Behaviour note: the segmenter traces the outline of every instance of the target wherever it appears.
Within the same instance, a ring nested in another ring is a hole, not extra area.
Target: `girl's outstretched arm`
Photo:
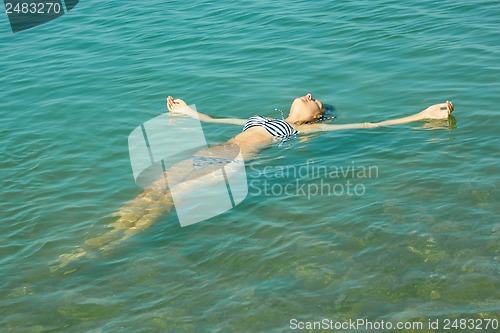
[[[449,101],[445,103],[437,104],[433,105],[418,113],[414,115],[408,117],[385,121],[374,123],[377,127],[382,126],[388,126],[392,125],[401,124],[427,119],[446,119],[450,116],[454,109],[454,105]]]
[[[205,122],[212,123],[221,123],[237,125],[242,126],[246,123],[246,119],[230,118],[214,118],[211,116],[196,111],[189,107],[186,102],[181,99],[175,99],[171,96],[168,96],[167,101],[167,107],[170,112],[175,113],[180,113]]]
[[[315,124],[303,125],[298,128],[299,131],[304,133],[307,132],[327,131],[366,128],[371,128],[401,124],[428,119],[447,119],[454,110],[454,105],[449,100],[448,102],[433,105],[418,113],[407,117],[383,121],[381,122],[371,123],[339,124]]]

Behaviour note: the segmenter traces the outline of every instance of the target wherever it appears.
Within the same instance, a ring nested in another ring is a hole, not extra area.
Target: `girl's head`
[[[295,98],[290,108],[290,112],[288,118],[289,122],[299,123],[303,123],[315,121],[322,117],[325,112],[325,106],[320,100],[314,99],[310,93],[309,93],[301,97]]]

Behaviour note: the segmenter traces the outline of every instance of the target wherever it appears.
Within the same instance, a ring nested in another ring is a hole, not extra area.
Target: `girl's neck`
[[[311,122],[312,121],[306,121],[297,119],[290,116],[283,120],[286,121],[288,123],[293,126],[294,125],[298,126],[301,125]]]

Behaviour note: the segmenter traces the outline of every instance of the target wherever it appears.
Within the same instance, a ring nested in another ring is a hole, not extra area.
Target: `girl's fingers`
[[[450,116],[454,109],[453,103],[449,102],[451,101],[446,101],[446,103],[442,104],[446,110],[447,112],[448,117]]]
[[[174,100],[172,96],[168,96],[167,99],[167,106],[170,111],[173,111],[175,108],[177,103],[178,104],[179,104],[177,100]]]
[[[441,108],[439,109],[446,109],[450,111],[451,113],[454,109],[454,106],[452,102],[448,101],[445,102],[447,103],[441,103],[437,105]]]
[[[450,111],[450,113],[453,112],[454,108],[454,106],[452,102],[450,101],[445,102],[447,103],[448,108]]]

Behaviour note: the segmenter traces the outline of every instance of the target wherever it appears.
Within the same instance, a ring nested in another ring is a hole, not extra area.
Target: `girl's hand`
[[[189,116],[193,116],[193,113],[196,112],[189,107],[188,106],[186,102],[185,102],[181,99],[175,99],[171,96],[168,96],[166,103],[167,105],[168,110],[173,113],[179,113],[184,114]]]
[[[454,109],[454,106],[452,102],[448,101],[446,103],[436,104],[429,107],[420,113],[422,119],[446,119],[450,116]]]

